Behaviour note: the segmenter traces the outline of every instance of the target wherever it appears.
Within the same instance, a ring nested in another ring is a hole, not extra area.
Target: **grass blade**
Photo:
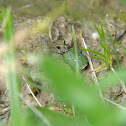
[[[106,60],[105,60],[102,58],[95,56],[89,56],[92,58],[98,59],[106,63],[107,64]]]
[[[104,58],[106,58],[104,54],[100,53],[97,51],[89,49],[80,49],[82,50],[91,52],[96,54]]]
[[[6,43],[6,45],[7,43],[10,49],[8,53],[5,58],[6,59],[8,71],[7,76],[7,82],[9,90],[9,95],[10,105],[12,117],[13,126],[21,126],[21,107],[20,98],[18,96],[20,88],[20,83],[18,83],[17,78],[15,66],[15,51],[13,37],[13,21],[11,13],[11,10],[9,9],[3,8],[5,9],[2,9],[1,17],[2,17],[3,24],[5,24],[4,27],[4,39]],[[6,22],[6,23],[3,22],[7,21]]]
[[[22,51],[17,48],[16,49],[22,56],[26,56],[25,55]]]
[[[102,68],[107,64],[104,63],[98,67],[94,69],[94,72]]]
[[[97,31],[100,36],[101,38],[102,36],[97,26],[94,24],[95,27]]]
[[[73,37],[75,49],[75,53],[76,61],[76,75],[79,76],[79,62],[77,50],[77,44],[75,31],[73,25],[72,27]]]
[[[100,19],[101,31],[101,38],[105,46],[106,45],[107,47],[105,40],[104,30],[103,27],[101,19]]]
[[[111,55],[107,46],[106,47],[103,43],[99,42],[102,47],[104,48],[105,52],[107,52],[110,57]]]

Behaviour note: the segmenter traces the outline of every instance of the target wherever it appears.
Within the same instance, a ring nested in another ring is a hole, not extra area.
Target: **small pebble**
[[[93,34],[92,32],[92,37],[94,40],[98,40],[100,37],[98,33],[94,32]]]
[[[115,37],[116,41],[117,40],[123,36],[125,32],[125,30],[121,30]]]

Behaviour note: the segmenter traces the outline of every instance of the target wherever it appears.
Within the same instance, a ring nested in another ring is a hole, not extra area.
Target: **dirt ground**
[[[37,52],[38,53],[42,52],[43,53],[47,53],[51,52],[53,54],[58,57],[62,57],[63,52],[61,48],[59,49],[58,47],[63,44],[64,46],[64,43],[70,46],[67,50],[67,51],[74,46],[73,41],[72,25],[73,26],[74,26],[76,32],[78,51],[82,48],[84,48],[82,38],[84,38],[88,49],[96,50],[97,51],[103,53],[103,49],[99,43],[100,39],[101,40],[94,26],[93,22],[84,20],[82,21],[74,21],[74,19],[64,14],[60,15],[58,15],[50,24],[47,31],[45,32],[39,32],[35,35],[32,35],[26,39],[25,39],[23,43],[19,44],[17,48],[24,52],[25,48],[25,44],[28,50],[28,54],[32,53],[32,54]],[[112,36],[116,33],[118,36],[123,29],[124,31],[126,27],[126,23],[120,19],[116,19],[111,16],[107,16],[103,19],[102,20],[106,36],[106,38],[107,44],[113,56],[113,61],[115,61],[115,58],[113,52],[113,48],[111,45],[110,38],[109,40],[107,28],[108,29],[112,38],[112,39],[116,39]],[[42,106],[45,107],[53,103],[56,102],[55,107],[54,107],[50,109],[55,109],[64,112],[64,109],[61,104],[60,104],[56,101],[55,100],[55,98],[53,94],[43,90],[41,90],[36,96],[36,97]],[[6,121],[9,111],[9,103],[7,95],[7,88],[3,86],[2,86],[0,91],[0,118]],[[41,18],[44,18],[39,16],[39,17],[29,19],[31,18],[21,17],[22,18],[16,17],[14,18],[14,22],[15,32],[19,31],[23,28],[27,27],[27,28],[39,22],[40,22]],[[120,104],[124,104],[126,100],[126,98],[125,93],[121,93],[123,92],[119,85],[118,87],[110,88],[105,92],[105,97],[106,97]],[[126,35],[124,32],[115,42],[116,50],[119,56],[121,56],[122,52],[124,51],[124,47],[126,47]],[[38,105],[38,104],[33,97],[29,91],[29,90],[26,84],[22,83],[22,94],[24,94],[25,99],[34,105]],[[82,74],[86,74],[86,76],[92,79],[91,77],[91,73],[90,68],[88,65],[86,69],[82,71]],[[100,70],[96,72],[97,76],[100,80],[106,71],[105,69],[100,69]],[[93,67],[96,68],[102,63],[100,60],[92,59]],[[125,52],[123,56],[121,59],[121,65],[122,67],[126,67],[126,56]],[[31,70],[31,76],[34,82],[37,82],[36,78],[33,71]],[[2,85],[5,85],[5,80],[1,81]],[[82,54],[86,56],[87,56],[85,52],[83,50]],[[17,52],[17,57],[21,57],[22,56],[18,53]],[[99,21],[96,25],[100,28]],[[28,62],[27,65],[31,68],[31,67]],[[43,83],[44,87],[48,85]],[[94,55],[96,54],[90,53],[90,55]],[[32,69],[36,70],[37,69],[33,68]],[[116,68],[116,64],[114,64],[115,66]]]

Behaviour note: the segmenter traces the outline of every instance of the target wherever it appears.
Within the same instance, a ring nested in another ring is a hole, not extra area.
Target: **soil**
[[[100,46],[99,41],[102,41],[101,40],[95,28],[93,23],[89,21],[75,21],[70,17],[64,14],[58,16],[52,21],[48,27],[48,30],[45,32],[38,32],[35,36],[34,34],[25,39],[23,43],[19,44],[17,48],[21,50],[23,53],[25,50],[25,45],[26,45],[28,52],[28,54],[38,53],[42,52],[43,53],[51,53],[58,57],[62,57],[62,50],[57,48],[59,46],[64,43],[70,46],[68,49],[74,46],[73,42],[72,33],[72,26],[74,26],[76,34],[77,39],[77,43],[78,49],[84,48],[82,38],[84,38],[88,49],[96,50],[97,51],[103,53],[103,48]],[[122,21],[119,19],[115,19],[111,16],[107,16],[103,19],[102,19],[106,36],[107,44],[113,56],[113,61],[115,61],[115,58],[113,52],[113,48],[111,45],[110,39],[108,35],[108,29],[113,40],[114,39],[113,35],[117,30],[117,36],[121,30],[125,30],[126,26],[126,23]],[[53,103],[56,102],[55,107],[51,108],[52,109],[59,111],[65,112],[63,107],[60,106],[63,106],[56,101],[55,100],[55,98],[53,94],[43,90],[41,90],[37,93],[36,97],[40,103],[43,107],[46,107]],[[111,89],[111,88],[107,89],[105,96],[106,97],[120,104],[124,104],[126,100],[126,94],[125,94],[120,86],[115,87]],[[29,27],[29,28],[40,21],[43,17],[39,17],[32,19],[24,17],[18,18],[20,17],[14,17],[14,22],[15,32],[20,31],[22,28]],[[1,86],[0,91],[0,118],[5,120],[3,122],[7,119],[7,113],[9,113],[9,110],[5,110],[9,106],[6,87]],[[115,41],[116,50],[120,57],[124,49],[125,46],[126,48],[126,34],[124,33],[119,39]],[[34,105],[38,105],[38,104],[33,97],[29,91],[29,90],[26,84],[22,83],[22,93],[24,98],[30,103]],[[96,68],[104,62],[99,61],[95,59],[92,59],[93,67]],[[90,67],[86,67],[88,68],[83,71],[82,70],[82,74],[86,74],[86,76],[91,78],[91,76]],[[96,72],[96,73],[99,79],[103,77],[102,76],[106,71],[107,70],[103,69]],[[126,63],[125,65],[126,60],[125,53],[121,59],[121,63],[122,67],[126,67]],[[34,82],[37,83],[37,80],[32,70],[31,71],[31,76]],[[27,64],[30,68],[35,69],[35,68],[30,67],[32,66],[27,62]],[[83,50],[82,54],[86,56],[87,56],[85,52]],[[17,57],[21,57],[21,56],[17,51]],[[95,24],[100,28],[100,27],[99,23]],[[42,85],[46,86],[48,85],[44,83]],[[94,55],[96,54],[90,53],[90,55]],[[35,88],[31,87],[32,91],[33,90]],[[4,110],[6,111],[4,111],[1,115],[2,110]],[[23,64],[22,60],[20,62]],[[1,83],[5,83],[4,81]],[[116,68],[116,63],[115,66]],[[34,91],[32,92],[35,93]]]

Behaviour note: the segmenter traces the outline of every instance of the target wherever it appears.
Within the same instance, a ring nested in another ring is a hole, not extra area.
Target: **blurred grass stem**
[[[43,114],[39,111],[31,104],[28,103],[22,96],[23,95],[19,95],[20,97],[31,110],[41,119],[43,120],[41,121],[43,121],[48,125],[46,126],[51,126],[50,122],[49,122]]]
[[[3,8],[2,11],[1,15],[3,24],[2,26],[4,29],[4,38],[5,42],[10,49],[9,50],[6,56],[5,55],[5,59],[7,64],[8,73],[7,71],[7,84],[9,92],[10,107],[12,116],[12,122],[13,126],[22,126],[21,123],[21,104],[20,99],[18,95],[20,89],[19,86],[20,88],[20,83],[18,83],[17,77],[15,64],[16,62],[15,55],[15,51],[13,35],[13,21],[11,13],[11,9],[9,8],[10,9]]]

